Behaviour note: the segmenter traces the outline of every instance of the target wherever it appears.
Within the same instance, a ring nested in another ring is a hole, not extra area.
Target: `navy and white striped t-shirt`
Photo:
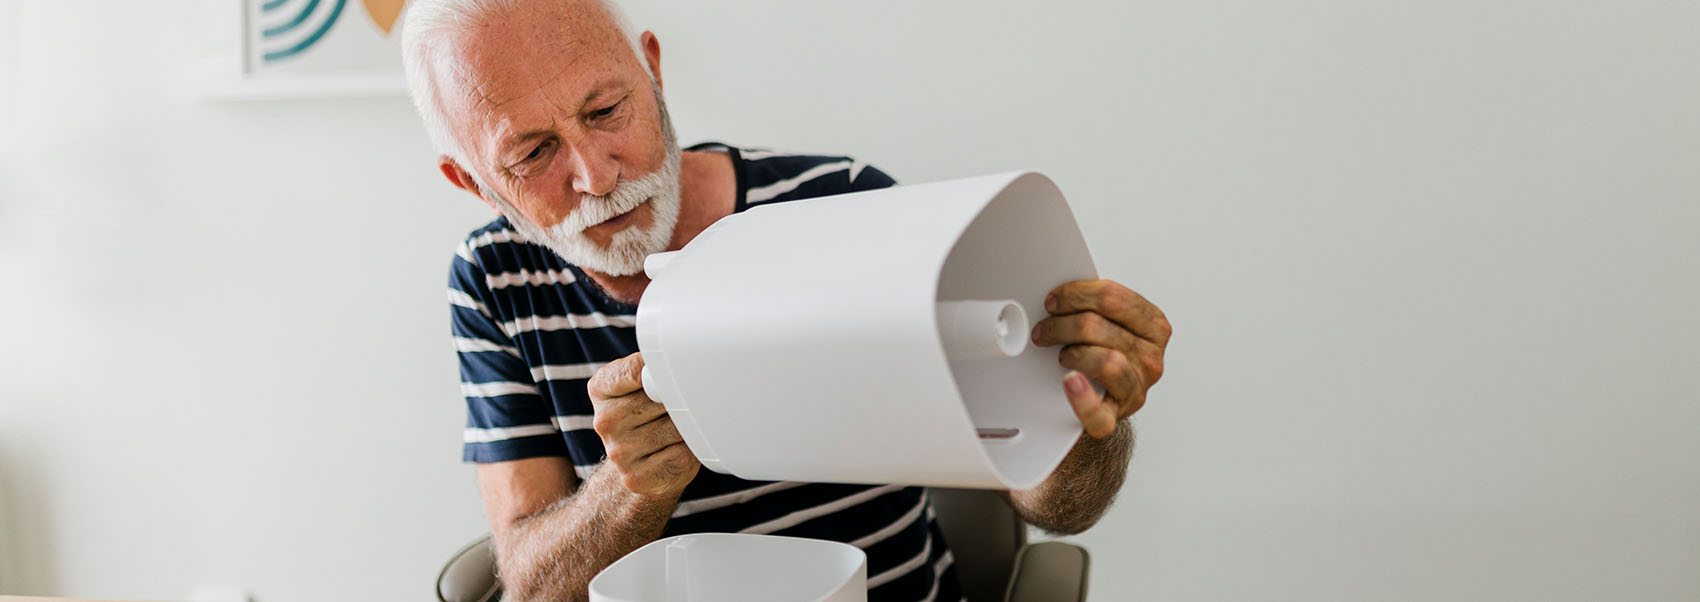
[[[452,329],[468,410],[463,459],[470,462],[494,462],[545,456],[568,457],[582,480],[604,459],[604,447],[592,427],[593,409],[586,390],[588,378],[602,365],[636,352],[635,306],[609,300],[583,272],[543,246],[528,243],[503,217],[470,234],[453,259],[448,294],[452,315]],[[749,481],[703,469],[687,487],[662,536],[699,532],[736,532],[806,537],[850,543],[866,551],[870,601],[953,601],[962,599],[953,561],[923,489],[912,487]],[[877,169],[847,157],[788,154],[703,143],[689,149],[725,152],[731,157],[737,184],[736,212],[764,203],[784,202],[891,186],[895,181]]]

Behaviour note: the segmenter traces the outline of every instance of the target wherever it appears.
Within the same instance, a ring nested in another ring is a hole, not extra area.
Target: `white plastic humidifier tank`
[[[645,270],[652,279],[637,310],[637,337],[646,365],[642,378],[648,396],[664,404],[688,445],[707,468],[747,479],[1025,489],[1039,484],[1060,462],[1082,431],[1063,393],[1059,349],[1029,345],[1031,325],[1045,317],[1044,295],[1064,282],[1097,278],[1093,261],[1067,203],[1051,180],[1037,173],[1009,173],[753,207],[719,220],[679,251],[650,256]]]
[[[866,555],[861,549],[841,542],[765,535],[706,533],[663,538],[633,551],[600,572],[589,584],[589,602],[867,602]]]

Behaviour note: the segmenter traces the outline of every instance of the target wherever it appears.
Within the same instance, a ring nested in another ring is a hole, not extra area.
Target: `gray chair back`
[[[1016,553],[1026,544],[1026,526],[998,494],[991,491],[929,488],[928,492],[937,513],[938,521],[954,557],[954,562],[967,602],[1003,602],[1015,566]]]

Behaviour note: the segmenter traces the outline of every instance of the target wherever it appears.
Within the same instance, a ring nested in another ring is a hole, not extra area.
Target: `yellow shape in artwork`
[[[402,10],[406,0],[363,0],[365,10],[373,21],[386,35],[390,33]]]

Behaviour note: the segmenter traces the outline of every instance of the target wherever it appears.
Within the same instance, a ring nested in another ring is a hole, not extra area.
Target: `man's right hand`
[[[643,390],[640,374],[644,364],[640,352],[604,365],[593,375],[587,386],[594,409],[593,427],[602,440],[608,458],[604,470],[613,469],[619,472],[620,481],[627,490],[644,497],[676,499],[702,466],[687,447],[663,405],[650,399]]]
[[[608,457],[601,468],[581,482],[575,482],[568,458],[546,457],[480,464],[479,483],[497,542],[497,573],[501,576],[504,600],[585,600],[588,583],[602,569],[661,535],[683,492],[702,466],[686,446],[662,405],[653,401],[643,392],[640,373],[644,364],[640,355],[634,354],[601,367],[586,385],[594,407],[593,427],[602,440]]]

